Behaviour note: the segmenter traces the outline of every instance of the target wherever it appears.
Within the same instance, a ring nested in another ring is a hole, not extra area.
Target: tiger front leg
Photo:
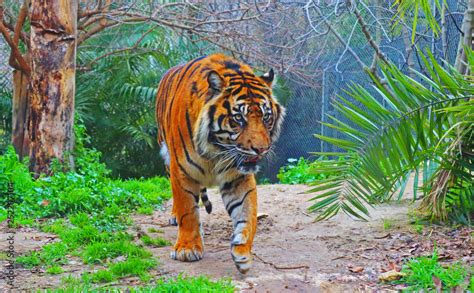
[[[237,268],[242,273],[246,273],[250,268],[252,264],[252,246],[254,237],[256,232],[257,222],[257,202],[256,183],[253,175],[246,175],[245,177],[236,179],[232,182],[224,184],[221,188],[221,192],[225,207],[233,222],[234,229],[231,240],[231,251],[232,257]]]
[[[199,185],[194,182],[183,174],[178,173],[176,174],[171,173],[171,184],[173,195],[173,208],[178,226],[178,235],[177,240],[171,253],[171,258],[177,260],[189,262],[201,260],[203,256],[203,243],[202,236],[200,232],[200,223],[198,203]]]

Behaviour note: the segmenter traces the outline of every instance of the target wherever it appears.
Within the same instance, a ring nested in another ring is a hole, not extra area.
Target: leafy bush
[[[316,161],[312,162],[301,157],[297,160],[292,158],[288,159],[289,164],[280,168],[279,172],[277,175],[277,177],[282,184],[309,184],[316,181],[326,179],[334,174],[336,172],[329,172],[321,173],[317,172],[318,167],[321,162],[332,162],[324,156],[320,156]],[[339,161],[344,160],[344,157],[339,157]]]
[[[156,208],[166,199],[170,198],[170,188],[169,181],[164,178],[159,178],[127,180],[114,180],[107,177],[108,171],[103,163],[99,163],[100,153],[94,150],[84,150],[80,156],[76,157],[77,165],[76,171],[64,172],[56,172],[52,177],[44,177],[34,180],[28,170],[26,162],[20,162],[13,148],[9,147],[5,154],[0,156],[0,192],[6,192],[8,181],[14,182],[15,192],[15,212],[16,222],[26,219],[61,217],[75,215],[71,220],[85,222],[90,220],[95,226],[109,231],[118,227],[111,225],[107,227],[107,223],[124,224],[128,220],[123,216],[138,208]],[[0,201],[0,220],[4,220],[6,216],[7,197],[1,196]],[[82,220],[78,218],[81,214]]]
[[[289,164],[280,168],[279,172],[277,175],[277,177],[282,184],[307,184],[316,180],[320,179],[324,179],[324,175],[311,174],[310,170],[311,168],[311,162],[302,157],[297,160],[292,158],[288,159]]]

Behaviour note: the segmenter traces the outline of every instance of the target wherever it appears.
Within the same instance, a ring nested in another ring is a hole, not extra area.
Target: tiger
[[[226,211],[232,220],[233,232],[230,241],[232,258],[238,270],[244,274],[249,270],[252,264],[252,246],[257,227],[257,194],[255,174],[259,169],[259,164],[266,155],[271,152],[280,133],[285,113],[285,109],[272,94],[272,86],[275,76],[273,69],[262,75],[256,75],[250,66],[223,54],[215,54],[197,58],[185,64],[178,65],[170,69],[163,75],[158,87],[156,102],[156,118],[158,130],[157,138],[161,155],[167,167],[172,191],[172,218],[178,227],[178,235],[170,255],[172,259],[187,262],[202,260],[204,248],[202,227],[199,212],[199,198],[204,204],[208,213],[212,212],[212,206],[207,197],[207,187],[218,186]]]

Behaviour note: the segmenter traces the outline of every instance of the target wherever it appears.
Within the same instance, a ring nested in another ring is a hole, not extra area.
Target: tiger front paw
[[[237,241],[234,242],[234,240],[231,244],[231,252],[232,258],[238,270],[243,274],[244,274],[250,269],[252,265],[252,261],[251,246],[247,244],[233,244]]]
[[[203,246],[201,240],[197,239],[193,241],[182,242],[178,241],[174,247],[174,249],[170,255],[172,259],[181,261],[186,262],[192,262],[201,260],[203,256]]]

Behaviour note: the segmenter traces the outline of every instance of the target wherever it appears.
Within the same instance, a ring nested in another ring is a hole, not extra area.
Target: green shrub
[[[297,160],[292,158],[288,159],[289,164],[280,168],[279,172],[277,175],[277,177],[282,184],[309,184],[316,181],[325,179],[335,174],[327,172],[325,173],[321,173],[317,172],[318,166],[321,162],[332,161],[323,156],[316,159],[318,160],[312,162],[302,157]],[[343,160],[342,156],[339,160]]]
[[[77,125],[75,133],[79,133],[76,148],[76,171],[64,172],[57,171],[52,176],[44,177],[34,180],[28,170],[26,161],[20,162],[12,146],[5,153],[0,156],[0,192],[6,192],[10,181],[14,183],[15,223],[33,223],[32,219],[73,216],[70,220],[78,227],[91,223],[100,230],[111,231],[126,227],[130,220],[126,216],[135,210],[149,211],[159,207],[163,200],[170,198],[171,194],[169,181],[165,178],[157,178],[128,180],[112,179],[108,177],[109,172],[104,164],[100,163],[100,152],[83,147],[82,128]],[[1,196],[0,201],[0,220],[6,220],[7,197]]]

